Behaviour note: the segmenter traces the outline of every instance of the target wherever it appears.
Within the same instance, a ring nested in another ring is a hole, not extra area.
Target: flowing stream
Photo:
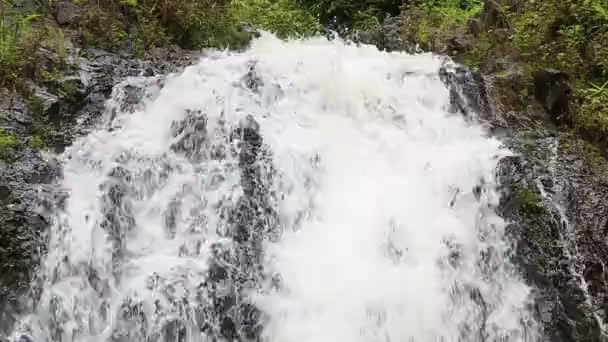
[[[64,176],[60,185],[69,195],[64,205],[56,208],[49,238],[49,249],[33,288],[31,312],[20,319],[13,336],[18,341],[90,342],[225,341],[313,342],[542,341],[542,337],[532,309],[531,291],[510,263],[511,243],[503,238],[504,221],[493,212],[498,202],[494,172],[500,157],[510,154],[477,123],[449,110],[449,93],[437,74],[445,60],[430,54],[411,55],[381,52],[370,46],[357,46],[321,38],[284,42],[266,33],[243,53],[210,52],[198,63],[160,83],[156,78],[133,78],[116,87],[103,124],[63,153]],[[125,105],[126,85],[145,93],[138,105]]]

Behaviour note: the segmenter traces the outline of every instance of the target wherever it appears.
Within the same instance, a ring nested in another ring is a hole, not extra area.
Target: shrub
[[[274,33],[278,36],[282,38],[311,35],[317,33],[320,29],[320,25],[314,16],[298,6],[293,0],[233,0],[230,7],[231,16],[235,25],[242,23],[249,23],[255,26]]]
[[[574,127],[587,138],[593,141],[606,145],[608,142],[608,80],[601,85],[592,83],[586,86],[581,86],[577,87],[576,94],[580,101],[580,103],[574,114],[573,119]]]
[[[37,19],[40,16],[35,14],[24,17],[14,15],[11,21],[5,20],[3,12],[0,24],[0,87],[4,87],[14,89],[20,77],[29,70],[28,67],[38,46],[39,38],[36,31],[31,29],[31,22]]]
[[[571,0],[547,0],[534,2],[521,2],[518,12],[505,4],[504,9],[512,30],[512,48],[515,53],[513,57],[518,61],[533,68],[554,68],[567,72],[573,79],[575,105],[573,112],[573,122],[575,130],[588,139],[606,146],[608,142],[608,72],[608,4],[603,0],[587,0],[583,1]]]
[[[127,36],[127,26],[125,18],[121,16],[117,7],[110,5],[101,5],[89,5],[78,25],[79,40],[82,45],[103,49],[114,52],[118,50]]]
[[[481,8],[481,1],[477,0],[425,0],[411,3],[405,6],[403,14],[404,18],[404,23],[403,32],[407,41],[420,44],[423,49],[436,51],[441,49],[445,44],[446,39],[454,37],[458,33],[463,33],[470,18],[478,14]]]
[[[0,129],[0,160],[6,161],[10,161],[13,157],[13,155],[20,144],[20,140],[15,134],[6,132],[6,131]]]
[[[342,32],[351,28],[363,26],[370,23],[369,16],[374,17],[380,22],[388,15],[395,16],[399,14],[402,0],[297,0],[299,4],[313,13],[319,20],[321,24],[331,29]],[[363,18],[363,23],[359,22]]]
[[[169,40],[187,48],[216,47],[222,46],[224,42],[231,32],[228,11],[229,0],[124,0],[119,3],[126,11],[127,16],[134,17],[138,25],[138,37],[140,46],[144,48],[154,46],[163,45]]]

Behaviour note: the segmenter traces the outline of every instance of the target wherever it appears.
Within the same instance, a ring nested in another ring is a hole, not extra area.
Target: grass
[[[5,131],[0,129],[0,160],[7,162],[11,161],[17,148],[20,146],[20,141],[18,137],[14,133]]]
[[[520,208],[523,213],[531,215],[537,215],[543,213],[544,209],[541,203],[541,199],[538,193],[531,189],[520,187],[516,187],[514,190],[514,195]]]
[[[319,23],[315,17],[309,12],[301,8],[292,0],[232,0],[230,7],[230,13],[232,21],[236,24],[243,23],[249,23],[255,26],[274,33],[280,38],[308,36],[317,33],[321,28]]]
[[[415,43],[420,44],[423,49],[434,51],[440,50],[444,46],[447,39],[454,37],[457,33],[465,33],[467,22],[481,11],[481,1],[471,1],[465,2],[457,0],[436,1],[428,0],[410,5],[405,5],[403,13],[404,25],[402,29],[406,40],[413,44]]]
[[[572,80],[572,127],[567,127],[592,142],[608,149],[608,2],[604,0],[551,0],[535,1],[513,0],[495,0],[486,4],[494,4],[494,19],[489,21],[479,15],[482,9],[480,1],[470,1],[465,4],[456,0],[418,0],[403,7],[403,38],[412,44],[419,43],[424,50],[443,51],[449,40],[460,35],[473,40],[462,54],[465,64],[486,73],[500,74],[504,65],[517,66],[521,72],[516,82],[521,91],[516,96],[521,99],[516,107],[507,102],[506,110],[522,111],[522,104],[533,103],[532,94],[526,90],[532,82],[532,75],[535,70],[550,68],[566,72]],[[494,91],[506,95],[513,93],[513,84],[510,79],[500,80],[498,76]],[[471,34],[471,23],[475,17],[479,26],[476,35]]]

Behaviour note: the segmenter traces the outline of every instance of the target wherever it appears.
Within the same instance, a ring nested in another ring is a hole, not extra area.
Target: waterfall
[[[30,313],[21,317],[13,335],[16,341],[93,342],[224,341],[314,342],[541,341],[542,335],[534,314],[531,290],[511,262],[512,242],[504,239],[505,222],[493,212],[499,200],[494,173],[499,159],[511,153],[476,122],[450,110],[450,96],[437,71],[447,61],[431,54],[385,53],[374,48],[318,38],[285,42],[265,33],[245,52],[208,51],[199,63],[161,81],[154,77],[133,77],[115,88],[104,123],[68,148],[62,156],[64,173],[60,186],[69,195],[64,205],[57,205],[49,235],[49,249],[32,289]],[[141,89],[144,98],[137,104],[125,100],[127,87]]]

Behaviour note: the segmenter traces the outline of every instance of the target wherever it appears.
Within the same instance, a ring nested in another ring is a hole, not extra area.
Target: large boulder
[[[81,15],[81,8],[77,5],[69,1],[60,1],[55,4],[55,19],[59,25],[73,25],[77,23],[80,19]]]
[[[556,124],[563,125],[571,125],[572,121],[570,107],[571,88],[568,74],[557,70],[547,69],[543,69],[535,72],[533,77],[534,87],[534,94],[536,98],[543,106]]]

